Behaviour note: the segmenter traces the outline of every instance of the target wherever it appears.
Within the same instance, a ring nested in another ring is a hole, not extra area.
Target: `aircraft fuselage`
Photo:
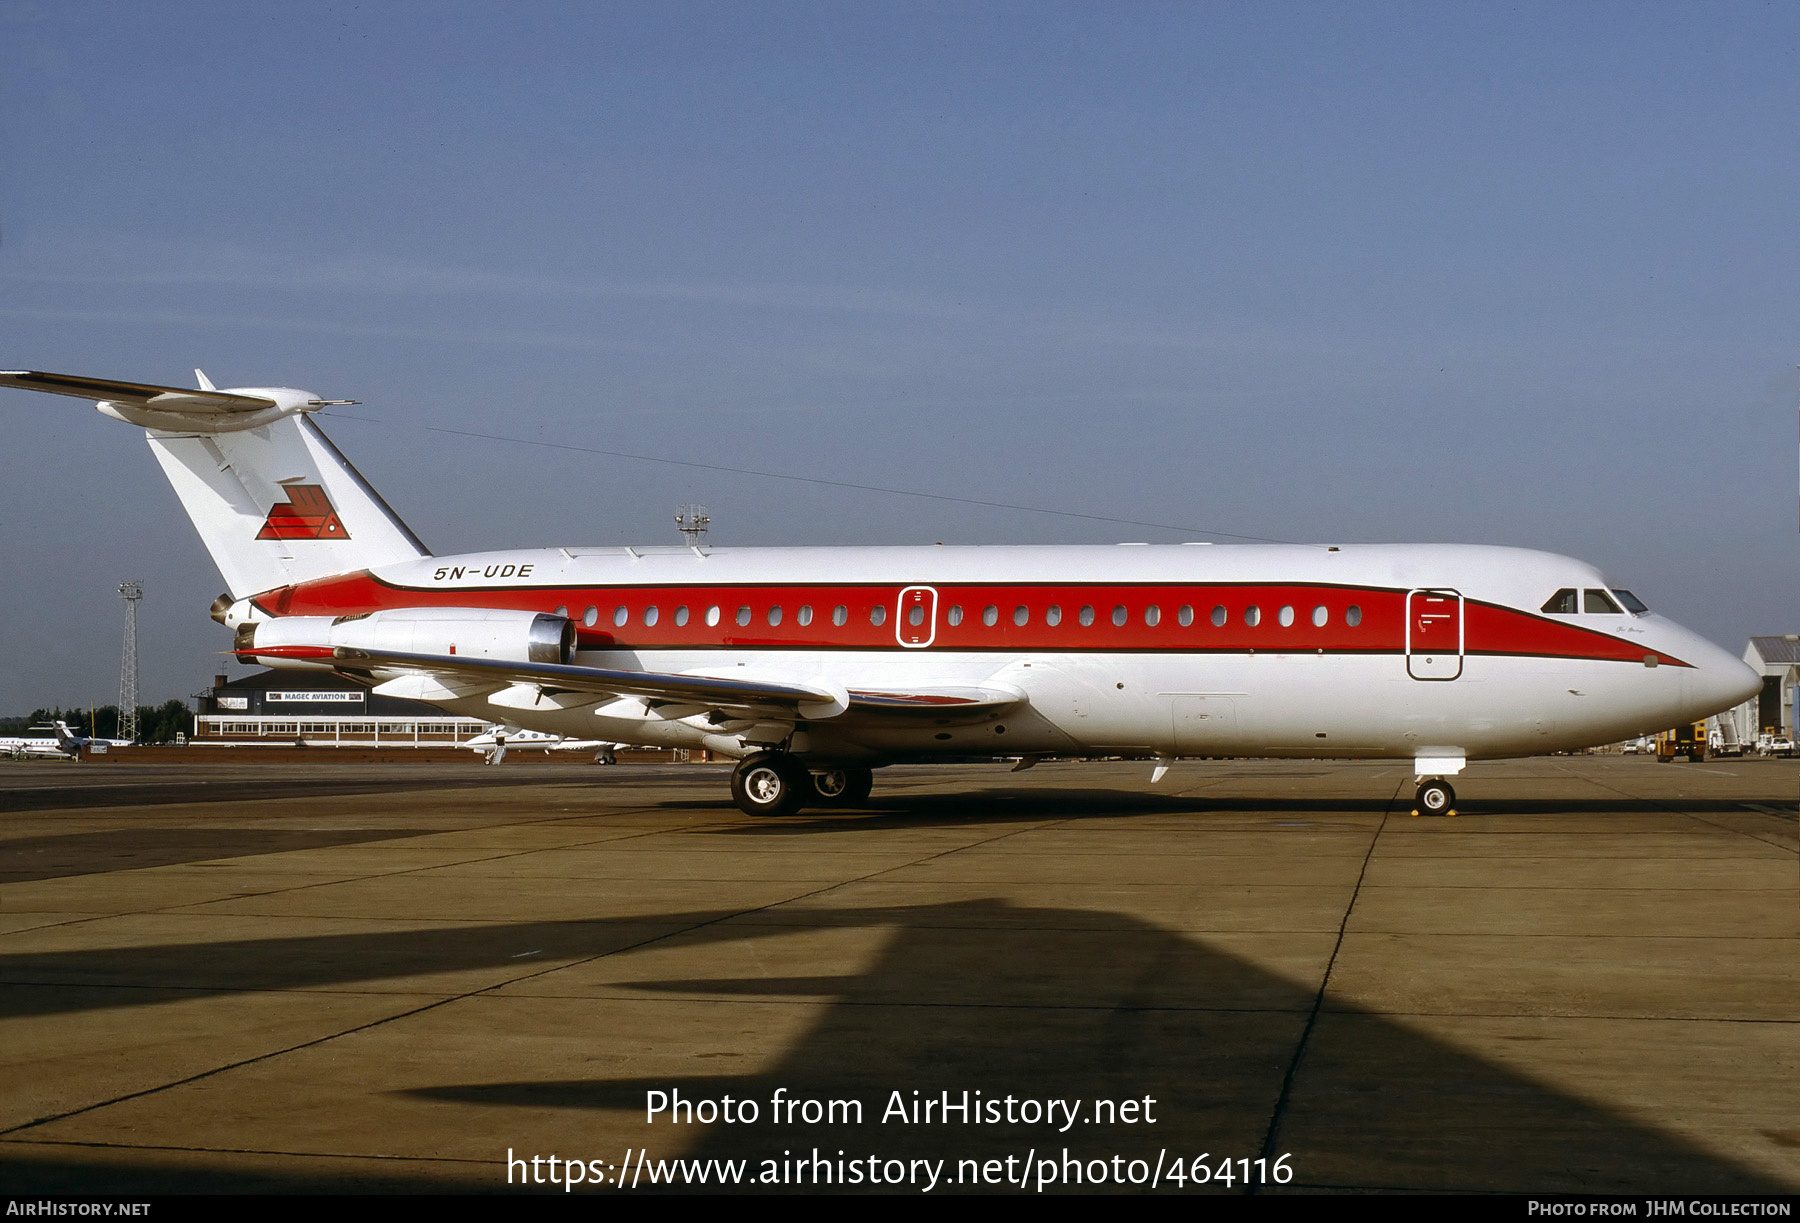
[[[1614,590],[1592,565],[1542,552],[1479,546],[1120,545],[1085,547],[913,547],[769,549],[577,548],[435,557],[300,583],[253,598],[253,617],[347,616],[416,607],[510,609],[567,617],[575,626],[578,665],[790,681],[851,690],[965,685],[1018,691],[1027,699],[1013,708],[880,719],[802,719],[788,750],[815,760],[887,760],[1031,754],[1327,757],[1518,756],[1603,743],[1700,717],[1742,698],[1752,678],[1739,660],[1652,612],[1547,613],[1542,607],[1559,590]],[[508,722],[551,733],[668,746],[744,747],[680,705],[625,698],[565,708],[507,709]],[[437,702],[473,716],[496,716],[485,697]]]

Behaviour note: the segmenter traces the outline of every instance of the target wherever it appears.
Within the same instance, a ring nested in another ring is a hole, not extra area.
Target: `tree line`
[[[86,706],[64,710],[60,707],[35,709],[28,717],[0,718],[0,735],[20,735],[33,726],[43,726],[57,720],[63,720],[75,734],[85,737],[119,739],[119,708],[113,704],[92,709]],[[138,743],[153,744],[174,742],[178,735],[191,735],[193,731],[193,716],[185,701],[174,697],[158,706],[138,705]]]

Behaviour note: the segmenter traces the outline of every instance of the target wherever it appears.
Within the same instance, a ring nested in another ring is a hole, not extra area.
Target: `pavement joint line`
[[[748,907],[736,913],[722,915],[622,947],[571,961],[547,964],[534,971],[478,989],[436,999],[427,1004],[279,1049],[272,1050],[167,1082],[12,1126],[0,1131],[2,1137],[165,1091],[372,1029],[543,976],[641,948],[735,918],[827,892],[850,883],[861,882],[894,868],[888,868],[858,879],[842,881],[763,905]],[[1021,833],[1027,829],[1011,829],[976,843],[983,844]],[[921,863],[968,846],[936,852],[916,860]],[[1049,821],[1038,828],[1068,821]]]
[[[292,885],[249,894],[250,899],[291,894],[322,887],[337,886],[345,883],[392,879],[450,867],[460,867],[530,856],[549,851],[552,847],[539,846],[516,851],[491,853],[452,862],[388,871],[379,871]],[[166,906],[131,911],[132,915],[193,913],[203,915],[207,907],[242,900],[245,896],[229,896],[184,905]],[[578,842],[574,847],[584,847],[588,845],[613,844],[659,834],[659,830],[648,829],[592,842]],[[567,850],[571,845],[553,847],[556,851]],[[530,820],[523,823],[536,824],[546,821]],[[95,872],[101,874],[119,872]]]
[[[418,1015],[455,1001],[456,997],[446,997],[406,1011],[328,1034],[281,1049],[269,1051],[108,1099],[96,1101],[52,1115],[33,1119],[0,1130],[0,1138],[73,1117],[196,1082],[239,1068],[301,1050],[381,1025],[394,1020]],[[258,991],[230,991],[234,993]]]
[[[455,1002],[475,997],[516,983],[654,943],[666,937],[711,925],[723,918],[714,918],[670,933],[596,955],[544,967],[536,971],[482,988],[435,999],[429,1003],[283,1048],[269,1051],[106,1100],[97,1101],[55,1115],[39,1118],[0,1130],[0,1138],[26,1130],[186,1085],[240,1068],[306,1049],[403,1019],[411,1018]],[[320,991],[277,991],[233,990],[228,993],[277,992],[311,993]],[[212,996],[220,996],[220,991],[211,991]]]
[[[1647,799],[1629,793],[1596,778],[1590,780],[1593,785],[1634,801],[1648,802],[1658,809],[1683,817],[1737,836],[1742,836],[1787,851],[1795,848],[1749,831],[1732,827],[1704,817],[1695,812],[1677,807],[1663,800]],[[1572,776],[1572,771],[1565,766],[1558,764],[1558,768]],[[1800,821],[1799,813],[1796,821]]]
[[[1259,1156],[1263,1160],[1273,1160],[1280,1127],[1290,1103],[1297,1074],[1325,1001],[1335,963],[1342,949],[1349,923],[1375,851],[1405,784],[1404,774],[1389,799],[1381,821],[1373,831],[1366,848],[1356,884],[1345,906],[1331,952],[1320,978],[1307,1019],[1290,1059],[1271,1113]],[[1249,1183],[1244,1190],[1247,1195],[1256,1195],[1258,1186]]]

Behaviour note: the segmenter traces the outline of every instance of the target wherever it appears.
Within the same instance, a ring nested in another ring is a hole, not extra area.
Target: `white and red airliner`
[[[611,546],[433,556],[309,418],[331,402],[294,388],[216,388],[198,371],[199,390],[20,371],[0,374],[0,386],[94,398],[101,413],[141,427],[229,587],[212,606],[243,662],[334,670],[387,693],[554,735],[649,746],[705,748],[737,760],[731,792],[742,811],[773,815],[864,800],[880,765],[937,759],[1120,755],[1156,759],[1156,778],[1175,757],[1386,757],[1412,763],[1422,811],[1453,811],[1452,777],[1468,762],[1603,744],[1698,719],[1751,697],[1761,682],[1741,661],[1652,611],[1589,564],[1537,551],[1458,545],[745,548]]]

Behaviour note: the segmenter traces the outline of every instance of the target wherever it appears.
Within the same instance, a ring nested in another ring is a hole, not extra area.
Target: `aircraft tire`
[[[732,774],[731,787],[733,799],[741,811],[752,816],[780,817],[797,814],[814,794],[811,775],[793,756],[780,752],[762,752],[748,757],[739,764]]]
[[[1448,783],[1441,780],[1433,779],[1422,783],[1418,789],[1416,801],[1423,814],[1438,816],[1454,814],[1455,795],[1453,789]]]
[[[814,796],[820,804],[830,806],[858,806],[866,802],[873,785],[873,771],[867,767],[852,765],[809,773]]]

